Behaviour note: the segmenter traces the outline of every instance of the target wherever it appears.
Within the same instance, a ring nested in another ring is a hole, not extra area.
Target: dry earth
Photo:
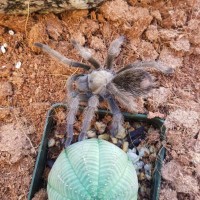
[[[66,12],[56,15],[52,14],[21,16],[0,16],[0,44],[1,48],[0,55],[0,199],[5,200],[26,199],[31,179],[35,159],[42,135],[46,112],[53,103],[65,101],[65,84],[68,77],[73,74],[81,71],[61,65],[47,55],[32,46],[33,42],[40,42],[45,43],[70,58],[77,60],[81,60],[70,43],[70,39],[75,39],[89,48],[102,63],[105,58],[107,49],[111,41],[122,34],[127,37],[126,41],[122,48],[121,54],[117,58],[115,67],[119,69],[129,63],[139,60],[160,60],[175,69],[175,73],[171,76],[156,74],[159,84],[158,88],[153,91],[145,101],[140,102],[141,109],[143,105],[149,112],[149,116],[164,116],[166,120],[166,125],[168,129],[166,142],[167,154],[162,174],[163,179],[161,189],[160,200],[200,200],[200,150],[199,115],[200,107],[199,103],[200,79],[200,0],[174,0],[162,1],[156,0],[152,1],[148,0],[114,0],[103,3],[98,9]]]

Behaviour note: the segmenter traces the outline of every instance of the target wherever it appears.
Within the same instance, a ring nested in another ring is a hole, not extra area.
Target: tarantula
[[[114,137],[122,128],[123,117],[116,102],[117,101],[131,112],[137,112],[136,102],[135,104],[132,97],[136,97],[146,95],[154,86],[153,77],[145,70],[148,68],[153,68],[165,74],[172,74],[172,68],[166,66],[160,62],[153,61],[145,62],[139,62],[128,65],[116,72],[113,69],[113,60],[119,55],[124,38],[123,35],[113,41],[110,45],[104,68],[97,60],[95,60],[90,52],[85,48],[72,39],[73,46],[77,49],[80,55],[92,65],[92,66],[77,62],[74,61],[65,57],[45,44],[35,43],[34,45],[40,48],[47,53],[61,62],[70,66],[82,68],[89,71],[87,74],[80,74],[71,76],[67,82],[67,90],[70,103],[69,104],[69,112],[67,118],[67,135],[65,143],[65,147],[69,146],[73,138],[73,126],[78,109],[80,101],[88,100],[88,106],[85,108],[83,122],[81,132],[78,139],[80,141],[84,139],[86,135],[95,111],[99,103],[99,99],[103,99],[107,100],[109,106],[113,116],[110,132]]]

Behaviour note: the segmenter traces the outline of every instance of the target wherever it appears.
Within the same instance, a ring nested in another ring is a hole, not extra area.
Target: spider
[[[91,66],[86,64],[80,63],[67,58],[62,55],[45,44],[35,43],[34,45],[40,48],[44,51],[64,64],[74,67],[82,68],[88,71],[88,73],[75,75],[71,76],[67,81],[67,90],[69,101],[69,111],[67,117],[67,129],[66,127],[67,136],[65,142],[65,148],[71,144],[73,137],[73,126],[80,102],[84,101],[88,101],[88,104],[84,111],[84,115],[82,127],[78,140],[80,141],[86,138],[87,132],[100,100],[103,99],[107,101],[113,117],[110,130],[111,136],[115,136],[122,130],[123,116],[117,103],[126,108],[133,113],[138,112],[134,98],[145,95],[155,86],[154,77],[145,69],[153,68],[165,74],[171,74],[174,70],[159,61],[136,62],[128,65],[116,72],[113,69],[113,60],[119,55],[124,38],[124,36],[120,36],[120,37],[111,42],[104,67],[94,58],[87,48],[84,47],[74,40],[72,40],[72,44],[78,51],[81,56],[91,64]]]

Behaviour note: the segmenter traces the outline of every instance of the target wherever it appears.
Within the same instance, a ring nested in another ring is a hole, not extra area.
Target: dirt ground
[[[33,14],[25,16],[0,16],[0,148],[0,200],[22,200],[27,198],[30,183],[37,151],[41,140],[46,113],[52,104],[65,101],[66,93],[65,85],[68,77],[73,74],[82,72],[80,70],[63,66],[32,45],[35,41],[47,44],[67,57],[78,61],[82,61],[69,41],[74,39],[91,49],[97,59],[103,63],[106,56],[107,49],[111,41],[121,35],[126,37],[121,53],[116,60],[116,68],[118,69],[137,60],[160,60],[175,69],[173,76],[165,76],[155,72],[159,85],[144,101],[140,102],[141,110],[144,106],[148,111],[150,116],[162,116],[166,117],[167,135],[166,147],[167,154],[162,173],[162,182],[160,200],[200,200],[200,136],[199,132],[200,122],[199,116],[200,110],[199,100],[200,84],[200,0],[194,0],[156,0],[152,1],[148,0],[115,0],[106,2],[95,10],[69,11],[57,15],[51,14]]]

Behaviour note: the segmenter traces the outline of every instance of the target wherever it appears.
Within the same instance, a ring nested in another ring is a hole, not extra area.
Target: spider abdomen
[[[112,82],[115,84],[120,91],[124,91],[124,87],[128,93],[129,92],[132,96],[136,97],[141,96],[146,94],[152,89],[154,84],[153,81],[152,77],[149,73],[139,69],[129,69],[122,72],[118,75],[118,76],[114,78]]]

